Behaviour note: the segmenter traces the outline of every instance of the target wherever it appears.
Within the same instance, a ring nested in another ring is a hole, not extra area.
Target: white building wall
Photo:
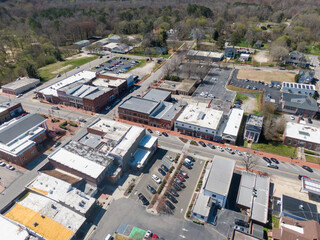
[[[177,121],[175,121],[175,130],[177,131],[179,129],[183,131],[185,131],[183,130],[193,132],[195,131],[200,134],[202,134],[209,135],[215,137],[217,132],[215,129],[212,129],[199,126],[183,122]],[[218,127],[220,124],[219,122]]]
[[[226,203],[227,197],[227,196],[220,195],[213,192],[209,191],[205,189],[203,189],[203,194],[207,196],[212,197],[210,198],[216,200],[216,204],[223,208],[224,208]]]

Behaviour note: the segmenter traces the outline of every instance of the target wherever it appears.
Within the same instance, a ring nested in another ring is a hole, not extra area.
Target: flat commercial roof
[[[303,177],[301,180],[302,185],[302,189],[309,192],[313,193],[317,195],[320,195],[320,181],[314,180],[315,179],[305,178]]]
[[[0,143],[7,144],[14,140],[20,136],[35,128],[47,120],[45,118],[38,114],[28,114],[24,116],[14,120],[7,123],[2,124],[0,128]]]
[[[4,85],[2,85],[2,88],[6,88],[10,89],[15,90],[27,85],[34,85],[34,87],[40,83],[40,80],[38,79],[26,77],[22,77],[24,78],[18,78],[19,80],[14,81]]]
[[[254,198],[253,199],[253,203],[251,211],[251,219],[261,223],[267,223],[268,217],[268,212],[269,192],[270,178],[265,176],[260,175],[256,175],[255,185],[256,193]]]
[[[144,166],[147,160],[151,153],[151,151],[139,148],[135,151],[135,152],[133,156],[134,159],[130,164],[135,167],[140,168]]]
[[[287,82],[283,82],[282,85],[282,89],[283,87],[292,88],[306,90],[316,90],[314,85],[310,84],[298,83]]]
[[[210,198],[209,196],[205,196],[201,191],[198,195],[192,211],[193,213],[198,214],[202,216],[207,217],[209,216],[209,214],[211,207],[209,206],[208,205]]]
[[[160,102],[148,99],[131,96],[131,97],[124,101],[119,107],[120,108],[134,111],[147,114],[150,114]]]
[[[213,163],[211,167],[209,175],[206,181],[204,189],[211,192],[224,196],[226,196],[228,193],[230,186],[233,174],[235,163],[236,162],[223,157],[217,156],[215,156],[214,159]]]
[[[316,111],[316,113],[319,109],[318,105],[316,100],[310,96],[303,95],[297,94],[285,93],[285,91],[282,95],[282,99],[285,103],[285,106],[293,107],[295,108],[299,108],[312,111]]]
[[[207,104],[199,104],[195,105],[193,104],[188,104],[183,111],[179,116],[176,121],[202,127],[216,130],[219,126],[223,113],[223,112],[218,110],[212,109],[207,107]]]
[[[119,86],[125,82],[127,81],[123,79],[121,79],[111,80],[102,78],[98,78],[91,83],[96,86],[109,87],[115,87]]]
[[[151,114],[150,117],[156,118],[157,119],[161,119],[169,121],[171,121],[175,118],[182,108],[176,104],[175,104],[168,102],[160,102],[160,103],[154,110]]]
[[[41,93],[45,95],[58,96],[57,91],[58,90],[60,89],[76,82],[80,82],[85,83],[95,78],[96,77],[96,73],[91,71],[82,71],[80,72],[75,74],[71,76],[53,84],[39,91]]]
[[[67,240],[71,238],[78,230],[86,220],[85,217],[82,216],[54,201],[48,198],[44,197],[40,195],[29,192],[25,198],[15,204],[5,215],[8,218],[12,220],[22,224],[28,228],[34,231],[45,238],[49,240]]]
[[[1,215],[0,218],[0,225],[1,237],[2,239],[19,240],[26,240],[29,235],[26,229],[24,229],[17,224],[16,224],[11,221],[10,221],[5,217]]]
[[[320,144],[320,128],[318,128],[311,126],[298,123],[291,122],[287,122],[286,124],[285,135],[287,137],[293,138],[298,140]]]
[[[63,148],[60,148],[48,156],[48,158],[52,160],[68,167],[90,176],[96,179],[105,169],[105,167],[99,164],[73,153]]]
[[[236,108],[232,108],[230,112],[226,127],[225,128],[223,134],[231,135],[233,136],[237,136],[240,128],[244,112],[244,110]]]
[[[147,99],[155,101],[165,101],[171,94],[171,92],[170,92],[156,89],[152,89],[148,91],[143,97],[145,99]]]
[[[95,202],[95,198],[90,197],[76,188],[74,188],[71,184],[49,175],[40,172],[34,181],[26,187],[30,189],[55,201],[60,202],[66,205],[80,213],[85,214],[92,206]]]
[[[143,147],[149,149],[151,149],[154,144],[157,140],[158,138],[154,136],[146,134],[141,140],[139,143],[139,147]]]

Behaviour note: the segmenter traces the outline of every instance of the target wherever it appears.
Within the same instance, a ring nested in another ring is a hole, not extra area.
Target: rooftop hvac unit
[[[301,204],[300,203],[299,208],[300,210],[304,210],[304,206]]]

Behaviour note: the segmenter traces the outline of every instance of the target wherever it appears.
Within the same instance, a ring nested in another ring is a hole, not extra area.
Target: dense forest
[[[315,45],[319,47],[320,27],[320,1],[308,0],[204,0],[197,1],[187,0],[135,0],[129,1],[81,0],[0,0],[0,84],[9,82],[21,75],[28,75],[32,77],[37,77],[37,69],[41,67],[62,59],[75,51],[71,44],[76,41],[89,38],[94,35],[107,36],[111,34],[119,34],[124,35],[137,34],[141,36],[144,46],[155,44],[154,39],[161,39],[162,34],[170,29],[175,29],[175,39],[188,39],[191,31],[196,28],[221,48],[225,40],[230,40],[233,45],[244,41],[251,45],[258,40],[271,43],[269,49],[275,58],[287,54],[289,50],[297,49],[303,52],[308,52],[311,46]],[[274,23],[272,31],[263,31],[258,25],[265,23]]]

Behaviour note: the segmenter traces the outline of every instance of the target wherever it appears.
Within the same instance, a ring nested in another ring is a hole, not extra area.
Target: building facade
[[[257,143],[259,140],[263,125],[263,118],[265,117],[261,116],[252,114],[251,113],[248,117],[245,128],[244,136],[244,140],[248,141],[252,141],[253,143]]]
[[[18,116],[22,114],[24,111],[22,107],[21,103],[13,102],[9,101],[11,102],[4,102],[0,103],[0,124],[1,124],[12,119],[13,118]]]
[[[40,80],[38,79],[26,77],[19,77],[17,80],[10,83],[6,84],[1,87],[4,94],[5,93],[15,95],[17,95],[27,91],[35,87],[40,84]]]

